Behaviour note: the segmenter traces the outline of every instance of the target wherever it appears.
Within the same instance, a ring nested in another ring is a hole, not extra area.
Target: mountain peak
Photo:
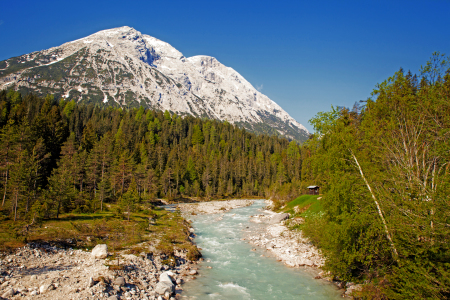
[[[9,59],[0,63],[0,88],[13,88],[27,93],[32,92],[40,94],[52,93],[59,97],[105,105],[133,107],[142,105],[151,108],[171,111],[183,115],[187,114],[232,122],[251,131],[278,134],[301,141],[307,139],[308,133],[305,127],[296,121],[272,100],[255,89],[247,80],[231,67],[227,67],[211,56],[201,55],[185,58],[182,53],[166,42],[140,32],[131,27],[125,26],[100,31],[81,39],[66,43],[61,46]]]

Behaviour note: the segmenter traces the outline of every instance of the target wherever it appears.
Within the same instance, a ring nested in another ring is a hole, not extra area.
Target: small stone
[[[95,282],[91,276],[88,281],[88,287],[93,287],[95,284]]]
[[[120,286],[124,286],[126,282],[124,277],[117,277],[114,281],[114,285]]]
[[[197,270],[191,270],[189,273],[189,275],[194,275],[198,274]]]
[[[34,280],[32,281],[37,280],[37,275],[32,275],[30,278],[30,280]]]
[[[119,298],[115,295],[113,295],[107,298],[109,300],[119,300]]]
[[[37,295],[37,291],[33,290],[34,291],[31,291],[30,295],[33,296]]]

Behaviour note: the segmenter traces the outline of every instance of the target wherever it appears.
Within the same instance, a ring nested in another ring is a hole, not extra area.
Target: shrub
[[[202,257],[202,255],[200,251],[198,250],[197,246],[193,245],[191,245],[188,249],[188,251],[186,257],[188,260],[195,261]]]

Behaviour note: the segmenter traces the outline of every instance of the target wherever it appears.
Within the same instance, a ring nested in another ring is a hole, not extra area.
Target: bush
[[[156,248],[156,250],[160,252],[160,254],[164,255],[167,257],[173,257],[174,255],[174,248],[172,244],[168,241],[163,239],[160,242],[155,248]]]
[[[189,247],[188,250],[186,257],[188,260],[195,261],[202,257],[202,255],[198,249],[197,246],[193,245]]]

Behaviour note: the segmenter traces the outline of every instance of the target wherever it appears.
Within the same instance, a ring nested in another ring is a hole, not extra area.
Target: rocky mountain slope
[[[291,117],[276,103],[258,91],[235,70],[222,64],[215,57],[205,56],[195,56],[187,58],[169,44],[125,26],[113,29],[101,31],[84,38],[66,43],[60,46],[8,59],[0,62],[0,89],[11,88],[26,93],[31,92],[43,95],[50,93],[57,96],[102,106],[107,105],[129,107],[143,106],[161,110],[167,110],[182,115],[190,114],[196,116],[227,121],[257,133],[280,134],[299,141],[304,141],[308,135],[306,128]]]

